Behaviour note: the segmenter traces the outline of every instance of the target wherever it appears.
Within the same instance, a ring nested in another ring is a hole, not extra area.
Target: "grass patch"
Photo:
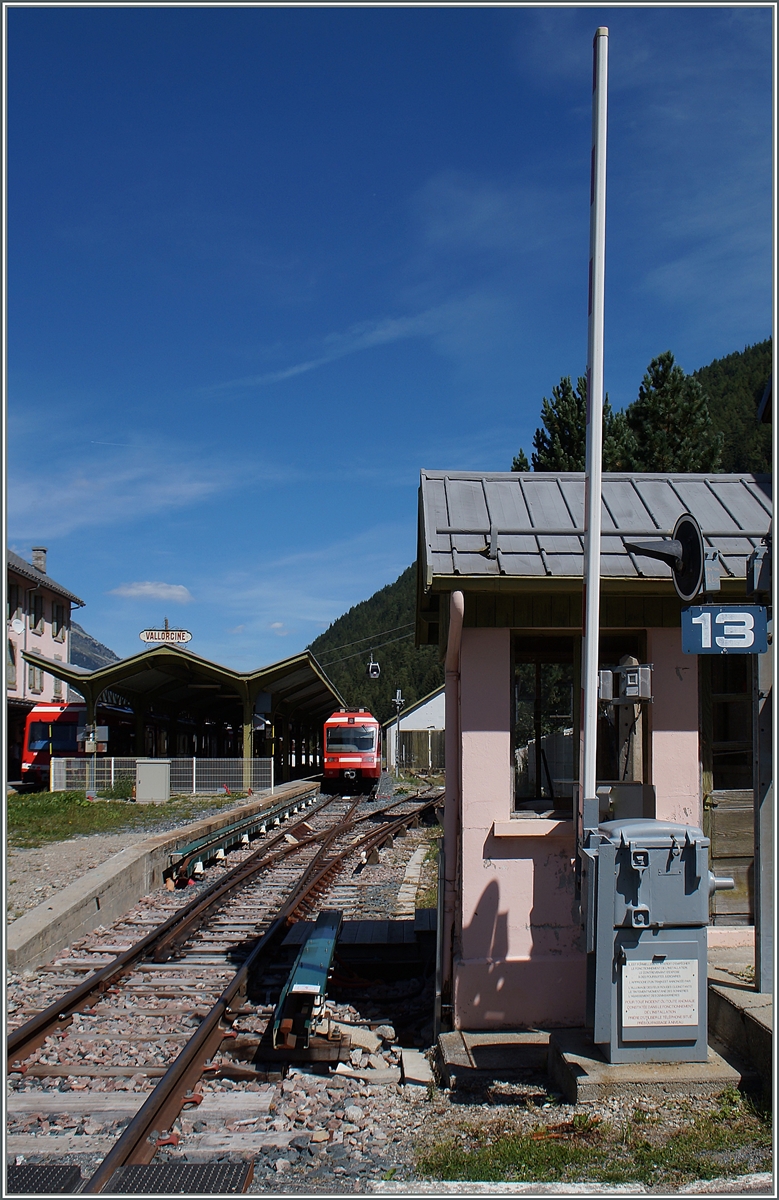
[[[100,798],[95,801],[88,801],[84,791],[42,792],[13,795],[7,797],[7,830],[8,844],[13,847],[28,848],[65,840],[81,835],[136,831],[152,833],[169,826],[171,822],[185,824],[211,812],[230,806],[245,798],[242,793],[198,797],[178,795],[162,805],[139,805],[123,799]]]
[[[443,835],[443,830],[440,825],[436,824],[425,831],[429,844],[423,863],[415,904],[416,908],[437,908],[438,882],[438,841]]]
[[[443,1180],[621,1183],[640,1183],[657,1188],[678,1187],[693,1181],[772,1169],[770,1116],[747,1102],[732,1088],[721,1096],[719,1110],[692,1118],[669,1133],[656,1128],[654,1117],[637,1107],[632,1119],[620,1127],[599,1122],[593,1117],[578,1115],[571,1121],[537,1127],[516,1133],[489,1122],[481,1128],[466,1124],[440,1143],[418,1152],[417,1169],[420,1175]]]

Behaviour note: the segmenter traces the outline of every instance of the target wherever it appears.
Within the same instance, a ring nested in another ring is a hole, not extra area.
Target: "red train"
[[[61,704],[52,702],[37,704],[26,717],[21,767],[23,783],[38,788],[48,788],[51,757],[85,758],[84,743],[78,741],[78,731],[86,725],[86,705],[82,703]],[[97,723],[109,728],[109,743],[98,743],[98,752],[104,754],[108,752],[119,757],[132,754],[133,715],[130,709],[110,704],[98,704]]]
[[[343,787],[352,786],[361,783],[367,789],[372,787],[381,775],[381,734],[379,722],[365,709],[340,710],[332,714],[324,724],[324,776],[326,784],[338,784]]]

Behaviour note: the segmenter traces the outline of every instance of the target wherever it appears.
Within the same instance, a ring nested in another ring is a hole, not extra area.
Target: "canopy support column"
[[[291,723],[288,715],[283,715],[282,720],[282,782],[289,782],[291,777],[290,773],[291,769]]]
[[[247,688],[242,695],[242,756],[243,764],[242,768],[243,776],[242,782],[243,790],[247,791],[251,787],[252,775],[253,743],[253,731],[254,699],[250,696]]]

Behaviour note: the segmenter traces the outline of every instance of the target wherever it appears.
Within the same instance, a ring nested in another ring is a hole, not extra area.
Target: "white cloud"
[[[62,536],[81,528],[125,523],[166,510],[186,507],[215,493],[225,487],[221,473],[169,460],[164,463],[148,460],[144,463],[97,462],[87,470],[62,467],[58,464],[45,472],[20,471],[9,485],[9,526],[17,537]]]
[[[107,452],[95,457],[87,466],[73,466],[74,450],[71,444],[56,441],[47,447],[47,469],[32,471],[25,453],[17,453],[9,466],[9,534],[20,540],[60,537],[81,529],[117,525],[129,526],[140,519],[189,507],[240,485],[248,470],[257,486],[265,487],[299,477],[300,469],[253,461],[242,464],[234,458],[227,460],[175,445],[133,447],[131,453]]]
[[[209,392],[235,388],[261,386],[276,383],[310,371],[366,349],[414,337],[428,336],[440,327],[441,319],[440,310],[432,310],[408,316],[382,318],[377,320],[360,322],[343,332],[335,332],[324,336],[321,342],[322,352],[312,357],[278,370],[227,381],[213,385],[203,391]]]
[[[191,602],[193,598],[188,589],[183,585],[178,585],[161,582],[144,581],[125,584],[110,590],[108,594],[137,599],[150,599],[173,602],[179,604],[186,604]]]

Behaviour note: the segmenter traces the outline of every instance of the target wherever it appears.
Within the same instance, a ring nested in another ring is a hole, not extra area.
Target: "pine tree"
[[[706,397],[699,383],[675,363],[673,353],[667,351],[651,361],[640,386],[638,396],[625,412],[627,435],[623,446],[627,470],[655,472],[701,472],[718,471],[724,437],[713,428]]]
[[[574,389],[570,377],[563,377],[558,385],[552,388],[552,400],[544,397],[542,401],[542,427],[537,428],[533,439],[532,470],[537,471],[581,471],[585,469],[587,377],[580,376]],[[613,413],[607,395],[604,401],[603,423],[604,427],[603,466],[605,470],[620,470],[624,459],[626,430],[622,413]],[[512,463],[512,471],[526,471],[530,469],[525,451],[521,450]]]
[[[552,399],[543,398],[541,416],[542,426],[536,429],[533,440],[532,466],[534,471],[576,471],[584,469],[585,448],[586,380],[580,376],[575,389],[569,377],[563,377],[558,385],[552,388]]]

